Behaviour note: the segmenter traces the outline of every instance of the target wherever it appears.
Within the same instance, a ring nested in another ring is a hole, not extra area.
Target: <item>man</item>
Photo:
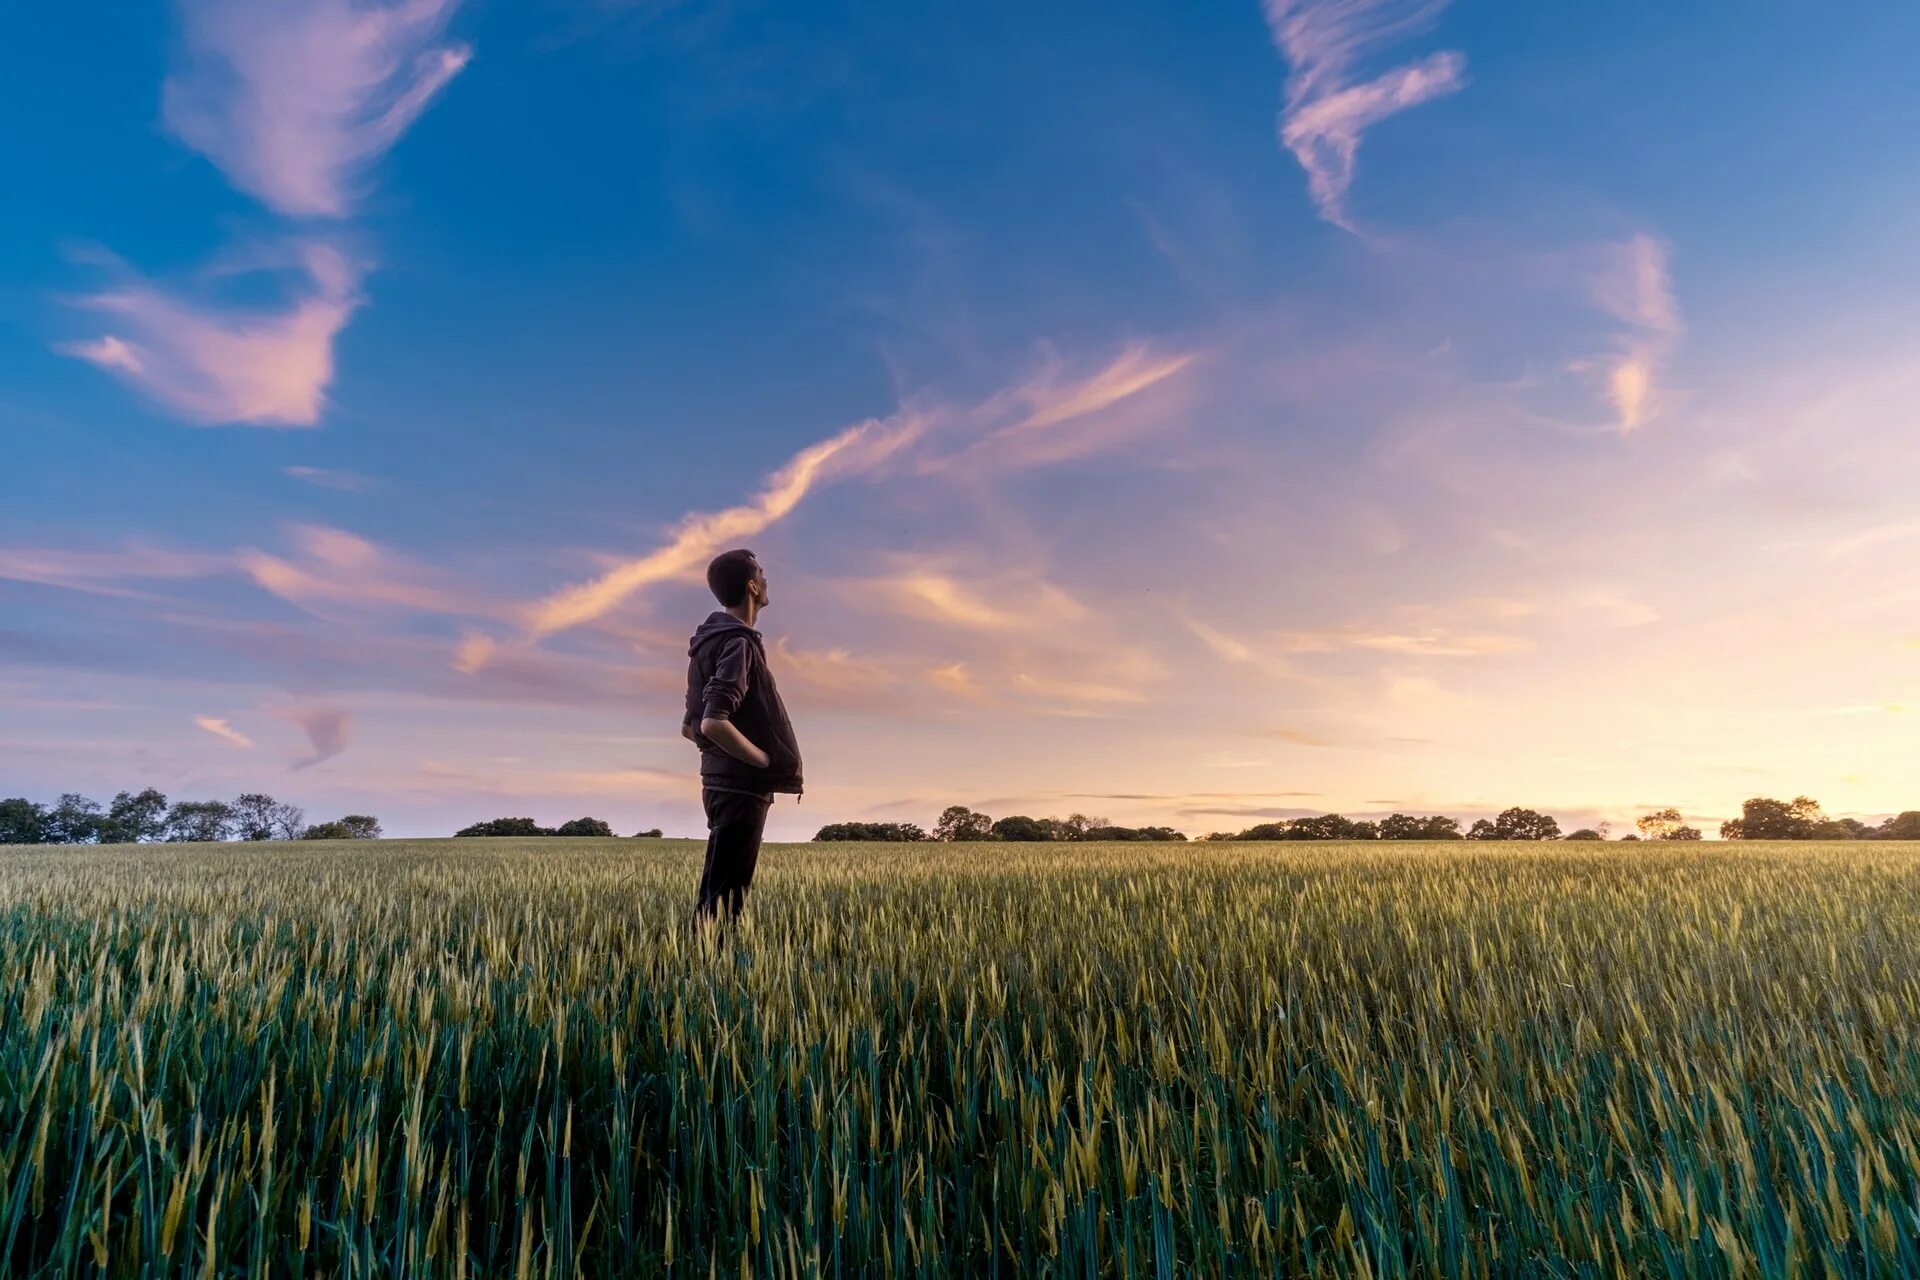
[[[761,634],[752,625],[770,601],[765,573],[750,550],[732,550],[715,557],[707,568],[707,581],[722,609],[711,613],[690,638],[686,707],[681,733],[700,747],[704,806],[709,830],[705,864],[696,902],[696,919],[712,920],[724,906],[730,918],[739,915],[755,869],[767,813],[776,792],[802,793],[801,761],[792,726],[768,666]]]

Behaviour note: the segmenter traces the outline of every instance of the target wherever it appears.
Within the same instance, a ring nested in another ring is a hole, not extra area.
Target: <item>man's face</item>
[[[770,602],[766,577],[763,568],[756,562],[753,576],[749,584],[749,592],[751,597],[757,601],[757,607],[764,609]]]

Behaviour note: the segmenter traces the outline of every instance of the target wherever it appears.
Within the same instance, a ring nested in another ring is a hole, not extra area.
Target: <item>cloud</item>
[[[970,444],[944,455],[927,454],[918,460],[914,470],[924,475],[963,463],[1021,467],[1048,465],[1096,453],[1155,424],[1156,419],[1136,414],[1130,417],[1109,412],[1176,378],[1198,360],[1197,351],[1162,351],[1145,342],[1132,342],[1119,355],[1089,374],[1074,374],[1055,364],[1027,381],[995,395],[965,414],[952,415],[979,433]]]
[[[101,552],[48,549],[0,549],[0,579],[37,583],[86,593],[113,596],[138,596],[145,594],[116,584],[129,580],[189,579],[223,571],[231,566],[231,558],[223,555],[173,551],[130,541],[118,550]]]
[[[1433,657],[1469,657],[1529,651],[1535,645],[1527,637],[1490,633],[1456,633],[1438,630],[1414,632],[1377,632],[1347,628],[1330,630],[1284,631],[1275,633],[1275,639],[1286,651],[1300,653],[1329,653],[1344,649],[1359,649]]]
[[[1602,247],[1590,281],[1593,303],[1626,326],[1617,352],[1601,360],[1580,362],[1576,367],[1595,370],[1601,376],[1622,433],[1641,427],[1660,407],[1659,372],[1685,328],[1671,282],[1668,244],[1652,235],[1640,233],[1623,242]]]
[[[319,525],[294,525],[291,531],[297,551],[294,560],[255,550],[240,552],[235,562],[258,586],[317,616],[328,617],[332,606],[343,605],[353,609],[395,608],[459,616],[492,613],[495,605],[429,580],[428,572],[350,532]]]
[[[305,769],[336,757],[347,748],[352,719],[345,710],[329,707],[290,708],[277,714],[302,729],[308,737],[311,749],[309,754],[295,761],[291,768],[295,771]]]
[[[967,669],[966,662],[956,662],[930,669],[925,674],[927,681],[938,689],[968,700],[979,700],[983,695]]]
[[[290,465],[283,468],[283,474],[317,487],[347,492],[367,492],[380,483],[376,478],[345,470],[339,470],[299,465]]]
[[[454,669],[463,674],[475,674],[483,668],[496,650],[496,642],[489,636],[482,633],[469,631],[464,634],[455,651]]]
[[[696,513],[683,519],[665,546],[621,564],[590,581],[557,592],[527,609],[527,623],[535,638],[561,631],[598,619],[646,587],[666,581],[697,579],[711,556],[771,526],[792,511],[817,484],[874,469],[922,433],[927,421],[909,409],[886,419],[867,420],[805,448],[777,472],[751,502],[713,513]]]
[[[233,184],[290,217],[338,217],[348,213],[364,171],[394,145],[471,56],[468,47],[440,39],[458,0],[181,0],[186,61],[166,82],[163,111],[166,124],[183,142],[208,157]]]
[[[1310,195],[1324,220],[1351,231],[1345,201],[1354,176],[1357,149],[1366,130],[1396,113],[1461,89],[1466,84],[1464,55],[1453,51],[1439,52],[1361,83],[1351,81],[1352,65],[1369,49],[1426,28],[1446,0],[1266,0],[1264,7],[1273,38],[1290,67],[1280,128],[1281,139],[1308,174]]]
[[[1255,651],[1247,644],[1196,619],[1189,618],[1184,620],[1186,626],[1220,657],[1228,661],[1239,663],[1251,662],[1256,656]]]
[[[233,729],[226,719],[205,716],[196,716],[193,721],[199,728],[237,747],[244,748],[251,748],[256,745],[251,738]]]
[[[1920,519],[1907,519],[1874,526],[1832,541],[1826,545],[1825,551],[1828,558],[1836,558],[1854,555],[1881,546],[1908,541],[1920,537]]]
[[[1160,355],[1137,343],[1086,379],[1064,379],[1052,374],[999,394],[966,412],[906,406],[887,418],[868,419],[801,450],[769,478],[761,492],[748,502],[716,512],[690,514],[681,521],[665,544],[647,554],[621,562],[598,577],[556,592],[526,609],[527,628],[535,639],[597,620],[646,588],[668,581],[697,580],[711,556],[781,521],[818,486],[831,481],[873,474],[925,443],[939,429],[956,426],[985,433],[977,445],[1048,429],[1096,414],[1170,378],[1191,363],[1193,355]],[[928,609],[962,617],[969,607],[936,578],[906,586],[908,594],[918,594]],[[1068,447],[1068,453],[1008,454],[1010,460],[1052,460],[1096,446],[1084,436]],[[922,459],[917,469],[921,474],[940,468],[955,457]],[[974,610],[975,622],[991,626],[991,614]]]
[[[333,341],[358,306],[361,268],[333,246],[317,241],[294,242],[268,266],[290,270],[301,279],[289,301],[276,308],[229,308],[184,298],[136,277],[119,287],[80,297],[77,305],[109,315],[116,331],[94,339],[58,345],[56,349],[120,377],[186,420],[204,424],[311,426],[319,421],[334,371]]]
[[[877,711],[894,709],[897,678],[880,660],[857,655],[842,646],[819,651],[793,648],[784,636],[773,643],[773,665],[791,703],[798,708],[833,711]]]

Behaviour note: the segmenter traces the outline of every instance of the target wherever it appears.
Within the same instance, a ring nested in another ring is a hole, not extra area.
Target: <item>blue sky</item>
[[[1916,384],[1914,12],[1904,6],[1415,4],[1376,0],[902,8],[814,5],[181,0],[115,15],[36,10],[0,48],[0,173],[0,408],[11,477],[0,519],[0,781],[9,795],[157,784],[179,797],[268,788],[321,814],[370,807],[407,834],[507,811],[697,829],[692,760],[675,733],[685,634],[706,610],[698,569],[715,549],[750,544],[768,561],[776,603],[762,621],[801,721],[811,781],[805,806],[775,809],[776,836],[855,816],[929,819],[947,802],[1218,829],[1299,811],[1483,811],[1526,802],[1584,822],[1672,804],[1710,826],[1748,795],[1813,793],[1841,814],[1909,807],[1920,607],[1900,573],[1920,532],[1905,492]]]

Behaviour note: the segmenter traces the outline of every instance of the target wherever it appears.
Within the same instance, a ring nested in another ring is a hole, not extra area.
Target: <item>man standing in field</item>
[[[730,918],[739,915],[754,873],[767,813],[776,792],[802,793],[801,762],[794,731],[769,668],[762,637],[752,625],[769,600],[766,575],[751,550],[732,550],[715,557],[707,568],[707,581],[722,609],[711,613],[690,638],[686,706],[681,733],[700,748],[703,801],[709,831],[704,868],[697,895],[696,920],[710,920],[724,907]]]

